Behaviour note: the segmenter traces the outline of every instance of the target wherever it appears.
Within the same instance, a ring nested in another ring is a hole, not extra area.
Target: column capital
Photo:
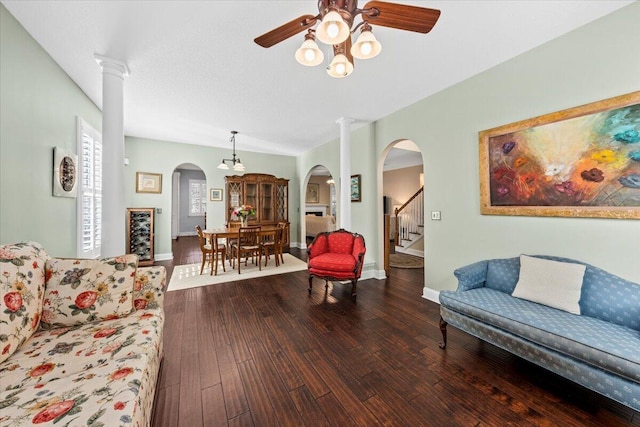
[[[94,58],[104,73],[108,73],[124,78],[130,74],[130,70],[125,62],[114,59],[98,54],[94,54]]]
[[[335,122],[342,126],[344,125],[348,125],[347,126],[356,121],[354,120],[356,119],[349,117],[344,117],[344,116],[340,118]]]

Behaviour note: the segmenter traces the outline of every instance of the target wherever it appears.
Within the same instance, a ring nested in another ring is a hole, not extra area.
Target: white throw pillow
[[[520,255],[520,275],[512,296],[532,301],[575,314],[580,314],[580,308],[579,303],[584,274],[586,265],[561,262]]]

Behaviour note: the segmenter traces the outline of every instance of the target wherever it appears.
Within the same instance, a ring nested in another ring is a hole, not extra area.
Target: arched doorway
[[[197,235],[195,227],[198,225],[204,229],[206,225],[207,190],[206,176],[202,169],[196,165],[189,163],[184,163],[177,166],[174,170],[172,176],[172,199],[171,222],[171,233],[172,239],[176,239],[182,236],[192,236]]]
[[[337,198],[337,187],[331,173],[328,168],[322,165],[316,165],[309,171],[305,180],[305,189],[304,202],[301,212],[301,226],[302,234],[305,239],[302,243],[305,245],[311,242],[317,233],[323,231],[329,231],[336,228]]]
[[[383,260],[387,277],[391,272],[390,267],[410,268],[414,265],[417,269],[423,266],[424,248],[424,202],[423,163],[422,154],[419,148],[412,140],[399,140],[390,144],[383,152],[381,158],[382,189],[384,221],[383,238],[384,245]]]

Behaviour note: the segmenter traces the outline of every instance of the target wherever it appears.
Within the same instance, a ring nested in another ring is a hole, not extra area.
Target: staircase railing
[[[421,187],[409,200],[400,207],[394,210],[395,220],[395,245],[402,246],[402,240],[410,240],[410,234],[421,234],[419,231],[419,227],[423,226],[424,212],[424,187]]]

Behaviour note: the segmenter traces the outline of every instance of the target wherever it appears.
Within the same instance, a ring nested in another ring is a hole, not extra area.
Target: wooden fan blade
[[[363,13],[362,16],[363,20],[368,22],[368,24],[388,27],[427,34],[435,25],[440,15],[440,10],[380,1],[370,1],[365,5],[364,10],[372,8],[378,9],[379,13],[374,15]]]
[[[314,15],[304,15],[278,27],[254,39],[255,42],[259,45],[266,48],[270,47],[296,34],[301,32],[314,25],[317,19]]]

